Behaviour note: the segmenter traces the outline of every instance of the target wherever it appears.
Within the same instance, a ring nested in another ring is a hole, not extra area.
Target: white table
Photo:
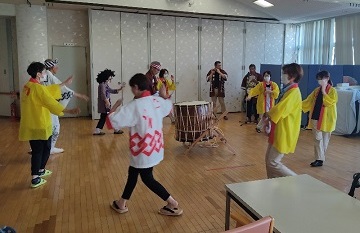
[[[293,176],[231,184],[225,185],[226,191],[226,203],[225,230],[229,230],[230,199],[234,200],[241,207],[256,220],[269,215],[275,219],[274,232],[289,233],[345,233],[360,232],[360,201],[308,175]]]
[[[356,107],[356,102],[360,100],[360,89],[355,89],[355,87],[351,88],[342,90],[337,88],[338,97],[337,110],[337,118],[336,127],[333,134],[340,135],[348,135],[355,134],[359,133],[360,129],[359,124],[360,126],[360,117],[356,118],[357,114],[359,114],[359,110]]]

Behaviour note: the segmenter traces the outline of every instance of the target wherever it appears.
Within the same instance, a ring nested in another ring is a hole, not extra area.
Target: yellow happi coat
[[[271,130],[269,137],[269,143],[279,152],[285,154],[294,153],[298,139],[300,131],[302,103],[301,93],[298,87],[298,83],[294,83],[284,94],[280,101],[268,112],[270,118],[272,123]]]
[[[161,86],[165,84],[166,92],[166,94],[169,98],[169,90],[171,91],[176,90],[176,86],[174,81],[164,78],[159,78],[157,81],[156,89],[159,90],[160,90]]]
[[[21,94],[21,116],[19,134],[19,141],[40,140],[47,140],[52,134],[52,122],[50,112],[54,114],[59,116],[63,115],[64,106],[59,103],[56,99],[61,99],[61,90],[59,85],[55,85],[45,86],[41,85],[36,79],[31,78],[29,82],[25,84]]]
[[[317,126],[317,129],[326,132],[331,132],[335,130],[337,117],[337,109],[336,105],[338,101],[338,97],[337,92],[335,88],[328,84],[326,88],[326,95],[323,95],[323,104],[321,109],[319,118]],[[314,109],[317,96],[321,90],[321,87],[317,87],[302,103],[302,109],[305,113],[310,111],[309,120],[311,117]],[[311,120],[309,121],[308,128],[312,128]]]
[[[257,101],[257,113],[260,114],[264,114],[266,111],[266,92],[265,94],[266,88],[266,82],[264,81],[259,83],[256,86],[250,90],[249,97],[253,97],[258,96]],[[279,89],[278,85],[274,82],[270,82],[272,92],[270,96],[270,109],[274,106],[275,102],[275,99],[277,99],[279,95]]]

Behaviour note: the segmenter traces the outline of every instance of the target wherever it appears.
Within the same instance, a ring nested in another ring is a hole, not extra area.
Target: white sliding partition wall
[[[99,119],[98,108],[97,110],[98,102],[98,84],[96,80],[97,74],[107,68],[115,71],[115,77],[113,81],[110,85],[113,88],[118,87],[117,81],[122,81],[121,76],[122,67],[121,66],[121,51],[120,28],[120,12],[98,11],[92,11],[89,12],[90,16],[90,24],[91,68],[91,82],[92,90],[91,88],[92,104],[92,119]],[[113,103],[122,96],[119,94],[112,97]]]
[[[202,26],[201,35],[201,77],[200,81],[201,93],[200,100],[211,101],[211,99],[209,96],[210,87],[210,83],[206,81],[206,76],[210,69],[214,68],[215,61],[221,61],[223,64],[223,56],[222,52],[223,48],[223,20],[216,20],[202,19],[201,26]]]
[[[228,72],[228,80],[225,84],[225,103],[228,111],[233,112],[241,111],[242,90],[240,86],[244,75],[248,70],[249,64],[255,64],[259,72],[261,63],[282,64],[284,53],[284,25],[223,20],[219,20],[132,13],[90,10],[90,27],[92,91],[92,114],[94,119],[98,119],[97,108],[97,86],[96,77],[98,73],[106,68],[115,70],[116,77],[110,85],[114,88],[118,87],[117,82],[127,82],[136,73],[146,73],[150,62],[155,60],[161,62],[163,68],[168,69],[170,74],[175,74],[177,88],[173,100],[177,102],[200,100],[211,101],[209,95],[210,83],[206,82],[206,75],[214,66],[214,62],[218,60],[222,62],[223,68]],[[112,95],[113,102],[122,96],[125,104],[134,99],[128,84],[120,95]],[[285,60],[290,60],[292,56],[285,51]],[[285,37],[288,44],[290,39]],[[241,67],[245,65],[245,71]],[[293,44],[288,46],[292,48]]]
[[[192,18],[176,17],[176,79],[177,85],[176,98],[176,102],[190,101],[199,100],[199,79],[198,81],[199,73],[198,65],[199,63],[199,34],[198,30],[199,20],[196,18]]]
[[[282,64],[283,62],[283,51],[284,33],[285,29],[284,24],[266,24],[266,30],[265,53],[265,59],[264,63],[267,64]]]
[[[148,69],[149,62],[148,55],[149,50],[148,45],[148,27],[147,29],[148,16],[144,14],[125,13],[121,13],[121,31],[122,53],[122,73],[123,81],[128,84],[129,81],[132,76],[137,73],[146,73]],[[133,95],[129,86],[127,86],[123,92],[124,103],[127,103],[133,99]]]
[[[227,111],[232,112],[236,112],[241,111],[240,103],[241,93],[241,83],[243,76],[243,72],[241,68],[243,64],[243,58],[244,54],[243,47],[243,35],[244,23],[239,21],[224,21],[224,30],[223,53],[223,68],[228,74],[228,80],[225,84],[225,102]]]
[[[159,61],[164,69],[168,69],[169,73],[175,75],[175,17],[167,16],[162,16],[152,15],[151,18],[151,57],[150,61]],[[174,94],[172,100],[174,100],[175,95]]]
[[[250,64],[255,64],[258,72],[260,71],[260,64],[265,62],[264,61],[265,53],[264,55],[265,47],[266,23],[248,23],[247,21],[246,26],[246,34],[245,38],[246,42],[245,54],[245,73],[249,72],[248,71],[248,68]]]
[[[161,63],[162,67],[167,69],[171,74],[175,73],[175,17],[167,16],[157,16],[152,15],[151,18],[151,61],[158,61]]]

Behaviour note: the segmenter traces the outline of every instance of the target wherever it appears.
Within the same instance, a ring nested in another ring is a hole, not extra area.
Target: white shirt
[[[64,85],[64,86],[61,87],[61,93],[62,97],[58,101],[66,108],[67,106],[74,94],[74,91]],[[55,84],[61,84],[62,82],[48,70],[46,70],[47,78],[45,81],[41,82],[41,84],[47,86]]]
[[[271,94],[267,93],[266,96],[266,104],[265,102],[266,107],[266,111],[267,113],[270,109],[271,98],[270,97]],[[268,87],[266,85],[266,91],[270,91],[272,90],[271,85]]]
[[[130,166],[137,168],[149,168],[158,164],[163,160],[164,152],[164,144],[162,126],[163,128],[163,118],[169,114],[172,108],[172,104],[170,100],[166,100],[160,97],[154,96],[148,96],[133,100],[124,106],[119,108],[108,116],[113,128],[120,128],[129,127],[130,133],[129,143],[130,151],[129,158],[130,156]]]

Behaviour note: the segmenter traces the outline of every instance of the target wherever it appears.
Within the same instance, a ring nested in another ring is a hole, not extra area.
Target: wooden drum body
[[[205,132],[207,132],[201,140],[207,140],[212,138],[212,134],[209,128],[213,123],[212,112],[213,114],[213,108],[212,103],[207,102],[203,101],[193,101],[191,102],[184,102],[178,103],[174,105],[175,125],[175,140],[182,142],[194,142],[198,138]]]

